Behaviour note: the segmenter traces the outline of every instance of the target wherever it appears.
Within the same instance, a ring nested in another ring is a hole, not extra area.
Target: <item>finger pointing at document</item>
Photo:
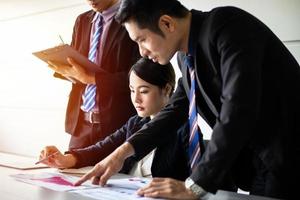
[[[92,183],[95,184],[99,185],[104,186],[109,178],[120,171],[124,163],[125,159],[134,154],[134,150],[132,146],[132,145],[127,142],[124,143],[124,144],[117,148],[117,149],[104,159],[94,166],[94,168],[87,173],[82,177],[73,185],[78,186],[80,185],[86,181],[92,178]]]

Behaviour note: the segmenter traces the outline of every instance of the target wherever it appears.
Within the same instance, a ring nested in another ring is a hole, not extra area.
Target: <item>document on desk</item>
[[[137,195],[136,193],[138,189],[145,186],[149,183],[151,179],[138,178],[134,177],[136,178],[113,179],[108,180],[107,184],[105,187],[89,188],[82,190],[76,190],[70,191],[70,192],[92,198],[104,200],[114,200],[118,199],[127,200],[149,200],[154,198],[148,198]]]
[[[78,178],[70,176],[66,176],[62,174],[53,172],[44,172],[40,173],[34,174],[29,174],[25,173],[19,174],[9,175],[19,181],[30,184],[46,188],[57,191],[70,191],[76,189],[82,189],[88,187],[92,187],[87,184],[83,184],[82,186],[77,187],[73,186],[73,184]]]
[[[107,185],[103,187],[97,185],[93,185],[89,180],[82,185],[76,187],[72,184],[80,178],[78,177],[71,176],[55,172],[50,173],[48,172],[44,172],[39,174],[22,174],[10,175],[15,179],[22,182],[47,188],[52,190],[69,192],[80,195],[85,196],[96,199],[114,200],[116,199],[129,200],[140,199],[142,200],[151,198],[142,197],[137,195],[136,191],[140,188],[145,186],[152,180],[147,178],[130,178],[112,179],[108,180]]]

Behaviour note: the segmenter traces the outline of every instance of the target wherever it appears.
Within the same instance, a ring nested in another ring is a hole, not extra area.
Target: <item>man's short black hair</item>
[[[118,22],[122,24],[129,20],[133,20],[137,23],[138,27],[142,29],[146,28],[150,30],[163,36],[162,32],[158,26],[158,22],[159,18],[163,15],[168,15],[174,17],[181,18],[185,17],[188,13],[188,9],[183,6],[178,0],[122,0],[120,7],[115,17]]]

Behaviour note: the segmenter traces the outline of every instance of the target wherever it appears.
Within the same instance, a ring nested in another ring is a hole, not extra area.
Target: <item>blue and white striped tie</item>
[[[95,29],[90,46],[89,54],[88,56],[89,60],[95,63],[96,63],[96,59],[99,47],[100,41],[101,36],[103,28],[103,25],[102,20],[103,22],[103,18],[99,13],[98,15],[99,19],[96,19]],[[83,95],[82,94],[83,102],[81,108],[83,111],[88,112],[93,109],[95,105],[96,89],[96,85],[94,84],[88,84],[85,89],[85,91]],[[97,22],[98,20],[98,24]]]
[[[189,144],[188,154],[189,154],[190,167],[192,171],[194,171],[193,170],[200,160],[201,154],[200,139],[202,139],[203,138],[199,136],[202,135],[198,126],[197,119],[196,99],[195,92],[197,86],[195,78],[195,72],[194,68],[193,57],[189,55],[185,57],[185,63],[188,67],[190,73],[191,85],[189,96],[190,105],[189,106],[189,125],[190,129]]]

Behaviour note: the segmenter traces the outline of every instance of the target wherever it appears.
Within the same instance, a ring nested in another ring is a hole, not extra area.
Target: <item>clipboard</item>
[[[86,57],[67,44],[62,45],[58,46],[31,53],[35,56],[47,63],[49,62],[47,61],[51,61],[59,63],[66,65],[69,65],[67,58],[69,57],[73,59],[80,65],[90,72],[100,72],[102,71],[100,67],[94,63],[92,62]]]
[[[6,153],[0,152],[0,166],[5,167],[17,169],[26,170],[34,169],[49,168],[48,166],[43,164],[39,164],[35,165],[36,159],[31,157],[21,156],[19,155]]]

